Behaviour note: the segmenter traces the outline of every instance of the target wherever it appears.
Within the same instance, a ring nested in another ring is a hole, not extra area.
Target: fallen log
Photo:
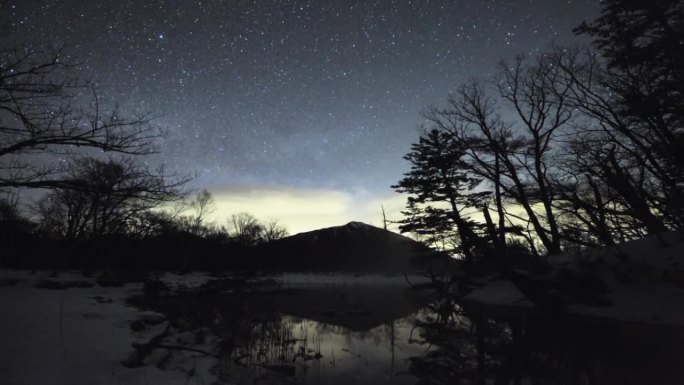
[[[131,368],[143,366],[144,359],[152,353],[156,345],[160,344],[162,340],[168,336],[171,326],[171,322],[169,322],[164,330],[159,334],[154,336],[146,343],[131,343],[134,350],[127,360],[122,361],[123,366]]]
[[[170,345],[160,344],[153,347],[156,348],[171,350],[177,350],[188,351],[207,355],[218,358],[219,357],[217,354],[204,350],[185,346],[179,345]]]
[[[156,349],[177,350],[198,353],[218,358],[219,356],[212,352],[187,346],[163,344],[162,342],[170,333],[171,323],[169,322],[165,329],[160,333],[151,338],[147,343],[131,343],[134,350],[127,360],[122,361],[122,365],[131,368],[140,367],[144,365],[144,360]]]

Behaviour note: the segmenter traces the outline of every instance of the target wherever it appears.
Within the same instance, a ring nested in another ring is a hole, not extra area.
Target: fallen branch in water
[[[421,283],[415,284],[410,281],[407,273],[403,271],[403,275],[405,279],[405,280],[410,287],[415,290],[420,290],[428,288],[432,288],[435,286],[434,281],[432,276],[428,277],[433,281],[429,283]]]
[[[219,357],[217,354],[207,351],[190,347],[179,345],[164,345],[160,344],[153,347],[156,348],[171,350],[180,350],[193,352],[208,355],[214,357]]]
[[[153,337],[147,343],[137,343],[135,342],[132,344],[134,351],[128,359],[122,362],[122,365],[133,368],[143,366],[145,358],[151,354],[156,349],[177,350],[188,351],[208,355],[214,357],[218,357],[218,355],[214,353],[200,349],[179,345],[171,345],[163,344],[162,341],[170,334],[171,322],[169,322],[165,329],[159,334]]]
[[[415,289],[415,285],[410,282],[408,275],[406,272],[403,272],[403,275],[408,285]]]
[[[143,362],[145,358],[151,354],[155,347],[160,344],[162,340],[168,336],[171,326],[171,322],[169,322],[165,329],[159,334],[153,337],[146,343],[132,343],[132,347],[134,348],[134,351],[128,359],[122,362],[122,365],[133,368],[143,366]]]

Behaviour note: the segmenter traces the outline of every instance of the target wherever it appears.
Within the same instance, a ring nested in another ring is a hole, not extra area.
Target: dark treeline
[[[178,203],[183,208],[174,210],[138,210],[131,214],[127,205],[119,207],[100,207],[85,191],[63,190],[59,189],[50,193],[39,202],[34,209],[36,216],[31,219],[25,218],[11,202],[5,199],[0,208],[0,241],[2,245],[1,266],[13,268],[50,269],[78,268],[87,269],[152,270],[194,271],[199,270],[252,270],[260,266],[254,256],[253,247],[288,235],[287,230],[276,221],[264,222],[247,213],[234,214],[228,220],[227,226],[218,226],[208,221],[205,216],[212,211],[212,198],[208,192],[202,191],[190,202]],[[84,195],[89,196],[86,200],[75,199]],[[103,212],[108,214],[109,219],[103,219]]]
[[[17,44],[0,52],[0,265],[11,267],[48,268],[73,268],[172,269],[177,270],[247,268],[244,250],[255,245],[285,236],[288,232],[276,222],[261,222],[249,214],[236,214],[229,218],[227,226],[217,226],[208,222],[207,217],[213,209],[212,196],[205,190],[191,198],[186,186],[192,177],[167,172],[163,165],[156,168],[148,166],[149,157],[157,153],[166,131],[154,124],[150,115],[127,114],[114,104],[106,103],[91,83],[77,78],[78,63],[61,50]],[[41,191],[42,198],[34,204],[18,199],[25,191]]]
[[[227,226],[218,226],[205,219],[212,210],[212,196],[206,191],[199,192],[192,201],[179,203],[180,208],[175,210],[137,210],[132,214],[128,205],[117,207],[101,207],[101,203],[91,201],[92,197],[84,191],[60,190],[49,193],[34,208],[36,216],[30,220],[22,216],[16,205],[18,201],[5,199],[0,208],[0,240],[3,250],[0,263],[4,267],[37,269],[41,268],[130,269],[154,270],[158,269],[182,271],[203,270],[251,270],[259,266],[253,258],[253,247],[286,236],[288,231],[276,221],[264,222],[247,213],[234,214],[228,220]],[[103,211],[109,217],[103,220]],[[84,195],[89,198],[81,201]]]
[[[542,260],[571,248],[607,246],[665,231],[684,228],[684,100],[681,95],[684,88],[684,10],[679,0],[644,2],[613,0],[605,3],[600,17],[579,26],[574,32],[592,38],[592,47],[553,47],[535,57],[520,56],[500,63],[498,72],[493,77],[469,81],[451,94],[446,106],[429,108],[423,115],[430,124],[406,157],[413,167],[394,188],[409,195],[401,230],[422,235],[429,242],[462,256],[467,267],[484,260],[502,262],[503,256],[525,255],[534,260]]]

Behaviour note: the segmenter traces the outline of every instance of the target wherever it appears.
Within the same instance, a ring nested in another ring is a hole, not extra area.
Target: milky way
[[[418,137],[422,108],[445,101],[449,92],[464,81],[493,72],[499,60],[520,53],[533,54],[547,47],[552,40],[563,44],[577,41],[570,30],[598,12],[598,1],[340,1],[140,1],[12,0],[3,2],[0,16],[3,32],[13,40],[66,45],[68,53],[80,59],[80,76],[94,80],[103,95],[132,111],[147,111],[160,116],[156,122],[168,127],[170,135],[163,145],[162,159],[176,170],[199,172],[195,186],[208,187],[241,184],[289,186],[363,192],[372,195],[386,192],[408,167],[401,157]]]

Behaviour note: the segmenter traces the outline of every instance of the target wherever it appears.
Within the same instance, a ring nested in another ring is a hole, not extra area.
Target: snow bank
[[[676,232],[670,232],[609,247],[567,252],[552,258],[551,263],[557,271],[566,270],[576,272],[578,277],[584,274],[594,274],[605,284],[607,291],[605,297],[609,306],[594,306],[573,302],[565,307],[565,311],[570,314],[595,317],[611,320],[665,325],[684,326],[684,235]],[[486,284],[467,295],[462,300],[488,305],[527,308],[533,305],[512,282],[505,280],[496,280]]]
[[[522,292],[511,282],[507,280],[496,280],[470,293],[462,298],[463,301],[480,303],[495,306],[506,306],[530,308],[534,306],[532,302],[528,300]]]
[[[129,322],[139,317],[140,311],[125,304],[124,299],[134,292],[140,290],[140,284],[132,284],[116,288],[103,288],[96,286],[93,278],[85,278],[75,273],[62,273],[57,277],[51,277],[46,273],[31,274],[19,271],[0,271],[0,302],[3,307],[0,317],[0,339],[3,347],[0,351],[0,371],[4,385],[53,384],[87,385],[98,384],[126,385],[131,384],[165,384],[210,383],[214,380],[209,373],[214,361],[205,357],[192,357],[186,354],[184,366],[176,363],[167,370],[161,370],[153,365],[132,369],[123,367],[121,363],[130,353],[132,343],[146,341],[159,330],[162,324],[139,332],[130,331]],[[55,290],[37,288],[33,285],[40,280],[67,281],[79,281],[92,283],[93,287],[83,287]],[[195,366],[192,381],[188,376],[188,362]]]
[[[285,274],[271,275],[266,276],[263,278],[272,279],[286,287],[299,286],[314,285],[318,286],[323,285],[380,285],[384,286],[391,285],[409,286],[404,275],[360,274],[354,274],[332,273],[327,274],[317,273],[283,273]],[[409,275],[408,279],[413,284],[427,283],[431,282],[428,277],[417,275]]]

